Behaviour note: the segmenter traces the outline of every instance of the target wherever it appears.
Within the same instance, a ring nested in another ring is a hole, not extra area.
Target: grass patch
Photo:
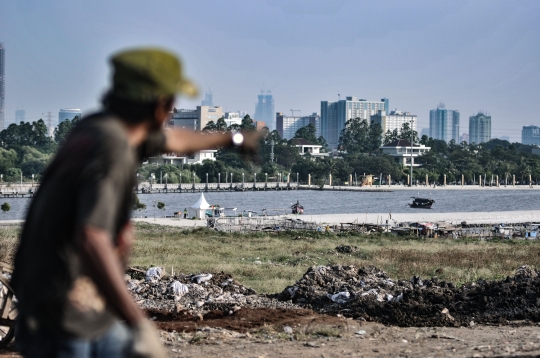
[[[374,265],[388,272],[393,278],[408,279],[414,275],[429,277],[434,276],[460,284],[481,279],[497,279],[512,275],[516,268],[524,264],[540,268],[540,241],[510,240],[481,241],[470,239],[423,239],[415,237],[400,237],[385,235],[369,235],[284,232],[277,233],[233,234],[219,233],[201,228],[190,230],[147,224],[137,224],[138,237],[133,254],[132,264],[147,267],[154,265],[164,266],[169,273],[173,267],[175,272],[191,273],[224,271],[231,274],[242,283],[262,293],[277,293],[300,278],[310,266],[331,264],[352,265]],[[349,245],[358,247],[358,251],[350,253],[338,253],[334,250],[337,245]]]

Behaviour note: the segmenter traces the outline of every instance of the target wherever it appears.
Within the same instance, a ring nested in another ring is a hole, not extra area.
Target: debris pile
[[[520,267],[512,277],[508,277],[504,280],[492,281],[481,280],[456,288],[452,283],[440,280],[436,277],[425,279],[415,276],[408,280],[392,280],[384,271],[372,266],[359,268],[344,265],[310,267],[300,280],[279,294],[279,300],[287,301],[328,314],[339,314],[343,316],[401,326],[469,326],[478,323],[515,323],[540,322],[540,278],[538,272],[527,266]]]
[[[193,275],[177,274],[172,276],[165,274],[162,268],[152,267],[146,271],[135,268],[129,269],[126,276],[127,287],[140,307],[144,309],[172,312],[184,312],[195,315],[209,311],[218,310],[230,314],[242,308],[299,308],[290,302],[282,302],[265,295],[257,295],[255,291],[238,283],[229,275],[222,272],[213,274],[205,273]]]

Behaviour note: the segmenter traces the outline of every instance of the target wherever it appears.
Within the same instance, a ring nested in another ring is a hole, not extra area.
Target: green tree
[[[299,128],[296,132],[294,138],[300,138],[314,144],[319,144],[316,135],[316,130],[315,126],[311,123],[307,124],[309,125]]]
[[[5,213],[9,212],[11,208],[9,203],[5,202],[0,206],[0,209]]]
[[[64,142],[68,135],[75,126],[79,120],[79,119],[78,115],[71,120],[67,120],[60,122],[58,126],[54,129],[54,139],[56,143],[61,144]]]
[[[354,118],[356,119],[351,119],[346,122],[345,127],[341,132],[339,140],[339,146],[350,154],[355,153],[365,153],[370,151],[369,129],[369,125],[367,121],[359,118]]]

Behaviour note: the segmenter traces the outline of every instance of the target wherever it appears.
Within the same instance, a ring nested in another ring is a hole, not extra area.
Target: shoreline
[[[406,222],[446,222],[454,224],[459,224],[464,221],[470,224],[498,224],[503,223],[507,224],[531,222],[540,222],[540,210],[506,211],[480,212],[459,212],[441,213],[429,212],[429,209],[418,209],[418,212],[412,213],[370,213],[336,214],[296,215],[290,214],[281,216],[294,220],[299,219],[303,221],[314,222],[320,224],[332,224],[351,223],[386,224],[386,219],[391,224]],[[206,227],[206,220],[196,220],[176,218],[150,217],[152,218],[132,218],[132,222],[136,222],[167,226],[191,228],[202,227]],[[19,226],[23,224],[23,220],[0,220],[0,227],[4,227]]]

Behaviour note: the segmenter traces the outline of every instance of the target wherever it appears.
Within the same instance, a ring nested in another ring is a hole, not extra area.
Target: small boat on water
[[[296,203],[291,206],[292,212],[292,214],[303,214],[304,210],[304,208],[301,204],[300,206],[298,199]]]
[[[433,203],[435,203],[436,202],[432,199],[420,198],[414,197],[410,197],[414,199],[413,202],[408,204],[411,208],[417,208],[430,209]]]

